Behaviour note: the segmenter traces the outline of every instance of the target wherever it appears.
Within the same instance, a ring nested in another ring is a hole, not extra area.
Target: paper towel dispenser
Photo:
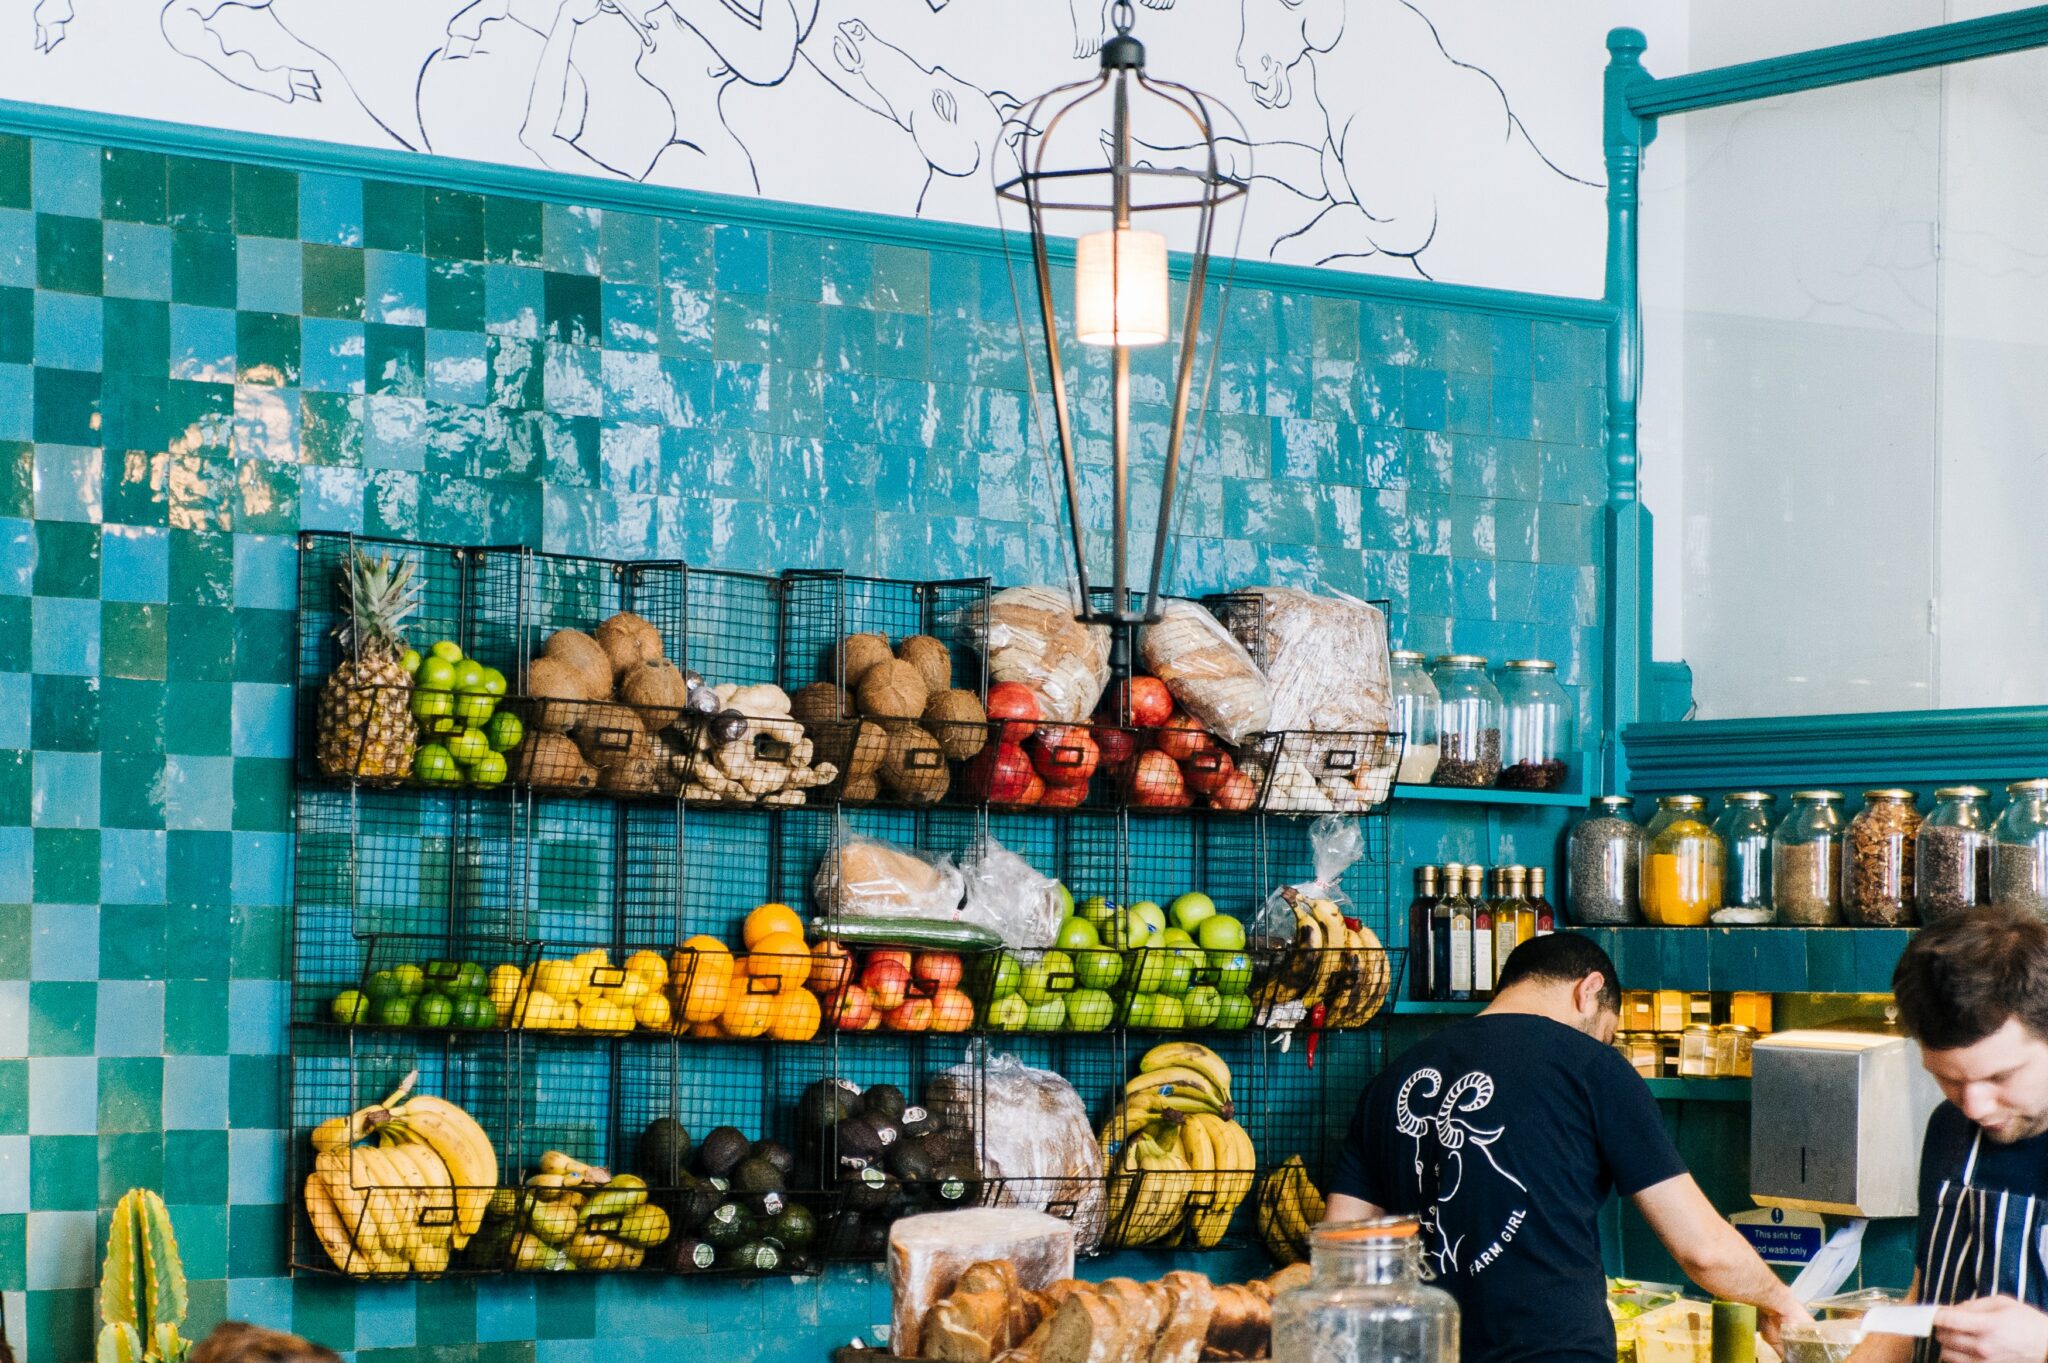
[[[1919,1155],[1928,1117],[1942,1098],[1921,1064],[1917,1045],[1903,1035],[1845,1030],[1792,1030],[1757,1040],[1753,1054],[1751,1148],[1752,1197],[1761,1205],[1866,1217],[1916,1215]]]

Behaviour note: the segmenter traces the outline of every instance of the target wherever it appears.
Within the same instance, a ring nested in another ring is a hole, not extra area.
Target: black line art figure
[[[848,18],[832,27],[829,59],[816,58],[807,47],[803,55],[828,82],[859,104],[908,132],[929,169],[916,195],[916,216],[971,222],[986,216],[990,202],[991,163],[1005,160],[1013,169],[1024,128],[1010,118],[1020,103],[1005,92],[987,92],[936,66],[929,67],[874,33],[862,18]]]
[[[1073,55],[1077,59],[1095,55],[1112,33],[1111,13],[1115,0],[1068,0],[1074,35]],[[1138,0],[1145,8],[1156,10],[1171,10],[1176,0]]]
[[[35,29],[34,51],[48,53],[65,40],[67,24],[75,17],[71,0],[38,0],[32,11],[32,19]]]

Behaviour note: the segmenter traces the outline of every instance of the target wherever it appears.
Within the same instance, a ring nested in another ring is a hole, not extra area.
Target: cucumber
[[[971,952],[1002,947],[1002,940],[996,932],[978,925],[954,921],[876,917],[837,917],[817,920],[813,925],[815,935],[857,946],[902,946],[940,951]]]

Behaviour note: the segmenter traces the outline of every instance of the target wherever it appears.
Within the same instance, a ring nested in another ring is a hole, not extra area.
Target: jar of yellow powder
[[[1713,912],[1721,906],[1725,855],[1724,845],[1707,822],[1705,801],[1696,796],[1669,796],[1659,799],[1658,809],[1647,828],[1647,848],[1642,858],[1640,900],[1643,915],[1650,924],[1664,926],[1698,926],[1707,923]]]

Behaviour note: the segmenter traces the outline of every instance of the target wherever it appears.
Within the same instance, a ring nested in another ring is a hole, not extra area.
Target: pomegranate
[[[1042,726],[1025,745],[1037,772],[1050,784],[1077,784],[1085,786],[1097,769],[1101,755],[1096,742],[1085,726]]]
[[[1185,760],[1213,747],[1214,740],[1197,720],[1183,712],[1176,712],[1161,726],[1156,738],[1158,748],[1175,760]]]
[[[1007,743],[1020,743],[1032,734],[1043,716],[1043,708],[1036,693],[1022,683],[1001,681],[989,689],[986,711],[992,721],[1003,721],[1000,738]]]

